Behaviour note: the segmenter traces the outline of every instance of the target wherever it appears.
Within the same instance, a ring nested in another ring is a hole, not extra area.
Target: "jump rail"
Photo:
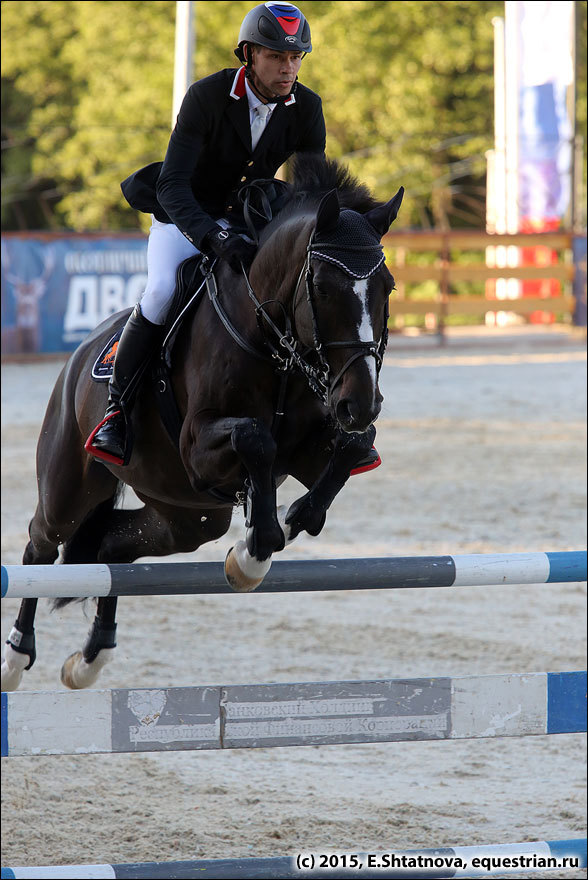
[[[189,880],[202,877],[206,880],[291,880],[291,878],[362,877],[366,880],[378,880],[410,876],[422,878],[450,878],[464,876],[464,871],[459,868],[460,863],[467,865],[467,877],[490,876],[497,873],[523,872],[562,869],[562,860],[578,860],[572,865],[567,861],[566,868],[583,869],[587,866],[587,838],[493,845],[438,847],[434,849],[398,851],[391,849],[384,853],[336,855],[333,867],[351,864],[356,868],[335,870],[306,868],[312,856],[315,865],[319,865],[320,858],[310,853],[300,857],[251,858],[147,863],[4,868],[1,873],[2,880],[55,880],[65,878],[123,878],[127,880]],[[492,860],[487,868],[482,860]],[[504,867],[498,867],[498,859]],[[476,859],[482,862],[478,867]],[[418,875],[414,871],[420,867]]]
[[[2,693],[2,756],[19,756],[277,747],[520,736],[586,732],[586,672],[564,672],[344,682],[327,682],[47,692]]]
[[[476,586],[578,582],[587,580],[586,553],[582,551],[502,554],[476,554],[451,556],[397,557],[292,561],[277,560],[256,593],[264,593]],[[234,593],[225,580],[223,563],[194,563],[31,565],[2,565],[2,598],[36,598],[203,594],[208,595]]]

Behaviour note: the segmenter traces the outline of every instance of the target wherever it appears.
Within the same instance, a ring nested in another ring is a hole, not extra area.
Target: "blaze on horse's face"
[[[384,265],[368,278],[357,279],[348,275],[335,266],[323,261],[315,269],[314,282],[317,322],[324,347],[325,358],[330,366],[330,383],[344,370],[336,385],[331,384],[330,404],[332,413],[343,430],[363,432],[375,421],[381,409],[382,397],[379,390],[377,361],[372,353],[364,354],[362,349],[353,347],[355,342],[369,342],[378,347],[385,329],[387,300],[394,283],[393,278]],[[330,347],[330,342],[348,342],[350,346]],[[353,355],[358,355],[345,370],[346,363]]]
[[[394,279],[385,265],[381,239],[397,214],[404,193],[402,188],[390,202],[363,215],[351,210],[340,211],[336,190],[328,194],[321,204],[311,245],[312,282],[311,287],[318,339],[323,346],[323,355],[329,366],[330,410],[342,429],[347,432],[365,432],[378,417],[383,399],[378,386],[379,369],[383,352],[388,314],[388,298],[394,285]]]

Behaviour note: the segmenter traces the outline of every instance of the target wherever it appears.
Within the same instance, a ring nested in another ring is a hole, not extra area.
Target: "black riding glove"
[[[253,243],[249,243],[235,233],[220,229],[219,231],[212,231],[205,236],[204,245],[220,258],[226,260],[235,272],[241,272],[241,263],[247,271],[248,270],[256,254],[257,248]]]

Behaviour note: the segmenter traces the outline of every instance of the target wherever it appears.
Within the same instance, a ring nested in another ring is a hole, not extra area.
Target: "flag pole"
[[[172,130],[175,126],[176,119],[184,96],[192,80],[194,50],[195,12],[196,3],[192,0],[177,0],[176,5],[175,47],[172,113]]]

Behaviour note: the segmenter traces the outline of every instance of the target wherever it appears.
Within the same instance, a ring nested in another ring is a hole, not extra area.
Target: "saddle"
[[[164,340],[161,347],[145,370],[150,376],[151,383],[155,391],[161,418],[172,441],[178,445],[182,421],[173,393],[170,378],[172,362],[172,353],[180,328],[188,317],[193,315],[202,299],[205,291],[205,276],[202,255],[196,255],[182,262],[177,270],[175,291],[164,327]],[[121,319],[120,325],[103,348],[92,366],[91,377],[96,383],[107,383],[112,376],[114,361],[119,340],[125,325],[125,319]]]

